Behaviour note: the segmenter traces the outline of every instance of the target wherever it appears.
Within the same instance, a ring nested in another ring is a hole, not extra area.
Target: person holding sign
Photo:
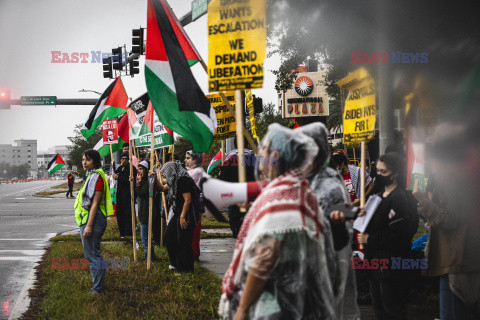
[[[259,149],[259,155],[263,161],[257,161],[257,177],[269,182],[251,206],[237,238],[233,259],[223,279],[221,300],[219,310],[220,318],[237,320],[248,319],[335,319],[333,296],[327,269],[324,249],[323,220],[319,215],[318,202],[303,173],[313,162],[318,150],[314,141],[309,137],[274,123],[270,125]]]
[[[149,166],[148,162],[144,160],[138,164],[138,173],[136,179],[137,185],[136,183],[135,193],[138,199],[138,215],[140,222],[141,238],[144,248],[145,260],[147,260],[148,246],[148,229],[149,207],[149,191],[148,172]],[[151,260],[156,262],[156,258],[152,244],[151,251]]]
[[[342,152],[336,150],[332,157],[332,163],[341,175],[343,179],[348,192],[349,192],[352,205],[356,206],[360,204],[360,168],[354,165],[349,164],[348,158],[345,156],[345,152],[342,149]],[[373,189],[374,183],[370,176],[366,174],[365,184],[366,186],[365,196],[368,197]]]
[[[132,236],[131,202],[130,185],[130,177],[129,156],[128,152],[123,152],[121,156],[121,165],[114,171],[113,178],[118,181],[117,190],[117,220],[119,231],[121,237]],[[133,166],[133,177],[137,177],[137,169]]]
[[[406,306],[408,290],[407,270],[401,270],[402,265],[401,260],[411,258],[411,242],[416,230],[412,229],[412,217],[416,217],[416,204],[407,194],[405,188],[404,165],[402,159],[395,153],[389,153],[380,157],[377,164],[377,182],[385,190],[377,195],[382,199],[369,223],[365,233],[359,233],[357,237],[358,243],[363,245],[365,249],[365,258],[369,263],[373,259],[388,259],[389,263],[386,269],[378,268],[370,270],[369,285],[373,308],[378,319],[406,319]],[[392,259],[400,261],[400,268],[395,268]]]

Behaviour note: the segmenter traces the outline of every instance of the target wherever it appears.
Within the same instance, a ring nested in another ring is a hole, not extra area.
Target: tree
[[[260,139],[263,139],[268,129],[268,126],[273,123],[278,123],[283,126],[291,128],[293,125],[293,120],[286,118],[282,118],[281,114],[277,111],[277,107],[273,103],[263,104],[263,112],[256,115],[257,129],[257,133]],[[251,126],[249,121],[247,121],[247,130],[250,130]]]
[[[82,161],[82,156],[83,152],[94,147],[98,141],[102,138],[102,131],[98,128],[95,133],[87,139],[83,136],[80,130],[83,124],[75,125],[74,136],[67,138],[73,143],[73,147],[69,154],[69,160],[67,164],[71,167],[75,164],[80,171],[80,175],[84,175],[85,171],[83,170]]]

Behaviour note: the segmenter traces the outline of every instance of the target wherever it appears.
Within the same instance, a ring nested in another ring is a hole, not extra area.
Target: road
[[[33,193],[46,190],[65,181],[37,181],[27,183],[5,184],[0,185],[0,292],[1,304],[0,319],[8,319],[26,280],[36,262],[40,260],[44,248],[48,243],[49,238],[59,233],[77,228],[73,215],[73,199],[59,198],[44,198],[32,197]]]

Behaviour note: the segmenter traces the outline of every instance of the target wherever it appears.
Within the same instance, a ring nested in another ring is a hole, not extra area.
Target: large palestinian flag
[[[121,79],[119,76],[115,81],[111,83],[101,96],[92,110],[87,120],[81,129],[81,133],[87,138],[93,134],[98,127],[102,125],[103,120],[112,119],[124,114],[127,110],[127,106],[128,98]]]
[[[62,167],[65,166],[65,162],[64,161],[58,153],[57,155],[55,155],[53,159],[49,162],[48,167],[48,171],[50,175],[55,173],[57,171]]]
[[[111,145],[112,147],[112,153],[122,149],[124,143],[129,141],[129,129],[128,116],[126,113],[120,117],[118,121],[118,129],[119,143]],[[110,154],[110,144],[103,144],[103,136],[94,147],[100,154],[102,158]]]
[[[164,0],[148,0],[147,19],[147,33],[145,75],[149,97],[161,123],[191,141],[195,152],[206,152],[210,148],[217,123],[214,110],[193,76],[190,66],[200,60],[199,56],[185,34],[181,26],[168,5]]]

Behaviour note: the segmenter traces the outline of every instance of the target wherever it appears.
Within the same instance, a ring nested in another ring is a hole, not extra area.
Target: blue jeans
[[[87,260],[88,258],[93,284],[93,289],[99,292],[102,292],[104,288],[105,270],[105,264],[102,255],[101,256],[100,243],[101,239],[105,231],[107,222],[106,218],[100,210],[96,215],[94,222],[92,226],[92,233],[90,237],[86,238],[83,237],[83,233],[85,229],[87,224],[80,226],[80,233],[83,246],[84,250],[84,255]]]
[[[141,224],[140,226],[141,230],[141,238],[144,248],[145,261],[146,259],[147,261],[148,245],[148,225]],[[156,261],[156,258],[153,247],[153,242],[152,240],[151,253],[151,259],[152,261]]]
[[[455,296],[451,290],[449,286],[449,278],[448,274],[440,276],[440,285],[439,289],[440,293],[440,320],[456,320],[473,319],[477,319],[466,307],[462,300]]]

